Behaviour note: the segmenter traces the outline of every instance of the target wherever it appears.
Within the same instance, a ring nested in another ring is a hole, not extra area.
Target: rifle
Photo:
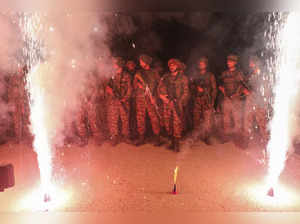
[[[147,85],[143,79],[142,81],[142,78],[138,76],[137,75],[137,79],[140,84],[145,85],[145,95],[148,96],[149,100],[150,98],[150,102],[154,107],[157,115],[161,120],[161,116],[159,112],[159,109],[153,98],[153,96],[151,92],[148,83]]]
[[[116,84],[115,86],[113,82],[114,78],[114,75],[111,80],[108,84],[108,85],[113,91],[121,104],[121,105],[126,113],[128,113],[129,112],[126,106],[122,100],[121,99],[122,97],[120,92],[116,86]]]
[[[176,89],[172,86],[171,85],[166,79],[163,79],[165,85],[167,90],[167,97],[172,103],[173,101],[173,103],[175,110],[176,113],[178,117],[181,117],[180,109],[178,103],[177,105],[177,100],[175,96],[176,96]],[[171,87],[171,91],[170,89]]]

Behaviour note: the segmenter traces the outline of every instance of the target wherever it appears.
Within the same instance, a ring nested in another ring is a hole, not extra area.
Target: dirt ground
[[[206,146],[202,142],[192,148],[183,145],[181,153],[175,153],[162,147],[154,147],[149,144],[138,147],[122,144],[112,148],[107,142],[100,147],[91,142],[88,146],[82,148],[70,145],[64,148],[57,149],[53,157],[54,163],[54,175],[58,186],[63,189],[72,193],[71,198],[57,210],[61,211],[115,213],[140,212],[174,212],[181,211],[192,212],[207,211],[212,212],[235,211],[300,211],[299,189],[300,185],[300,160],[299,155],[293,154],[287,161],[286,167],[280,178],[280,182],[290,197],[285,197],[285,202],[280,199],[273,203],[267,203],[268,197],[260,190],[266,175],[266,166],[263,161],[263,155],[260,148],[252,144],[247,150],[241,150],[231,143],[221,144],[215,142],[213,146]],[[38,167],[35,154],[32,149],[24,144],[17,145],[10,143],[0,146],[0,164],[11,163],[15,166],[16,186],[1,193],[0,212],[7,211],[18,211],[24,209],[19,207],[19,201],[31,192],[37,184],[39,177]],[[178,195],[171,194],[173,186],[173,176],[174,168],[179,165],[178,182],[177,187]]]

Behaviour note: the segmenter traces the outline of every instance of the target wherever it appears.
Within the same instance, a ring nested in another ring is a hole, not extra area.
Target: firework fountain
[[[24,53],[27,57],[26,63],[29,69],[29,73],[27,75],[27,87],[30,97],[30,109],[31,131],[34,137],[33,146],[36,153],[40,172],[40,186],[34,193],[24,200],[24,206],[34,210],[43,210],[47,211],[54,208],[65,199],[64,194],[58,191],[52,181],[52,148],[51,139],[54,133],[50,132],[51,128],[49,128],[51,121],[48,116],[49,105],[46,104],[46,90],[45,85],[47,74],[51,72],[52,66],[45,61],[46,52],[46,48],[44,48],[40,35],[44,28],[43,26],[42,19],[43,15],[38,13],[31,13],[29,14],[22,14],[20,18],[20,25],[22,29],[24,41],[26,45],[24,49]]]
[[[277,46],[276,53],[276,58],[270,66],[274,66],[276,77],[276,85],[274,88],[274,93],[275,97],[273,106],[274,112],[273,119],[270,126],[271,130],[270,140],[267,147],[268,155],[268,164],[267,187],[269,196],[276,196],[276,189],[278,189],[278,180],[285,166],[288,152],[291,146],[292,130],[291,131],[292,121],[292,116],[295,105],[293,101],[297,93],[299,84],[298,80],[300,69],[299,65],[300,59],[300,29],[299,25],[300,17],[300,13],[290,13],[286,18],[282,15],[278,16],[281,18],[274,23],[273,28],[278,32],[276,37],[272,41],[272,45]]]

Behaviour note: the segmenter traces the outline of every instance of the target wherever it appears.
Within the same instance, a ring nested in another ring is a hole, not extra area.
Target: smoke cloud
[[[32,78],[34,84],[38,85],[43,90],[44,94],[45,115],[44,120],[46,128],[52,139],[52,143],[62,145],[64,138],[64,129],[71,125],[78,115],[86,91],[92,83],[92,74],[98,67],[101,62],[102,71],[108,71],[110,66],[108,58],[110,55],[108,47],[104,44],[106,35],[106,25],[100,21],[97,13],[78,12],[74,13],[65,13],[55,12],[57,13],[38,14],[40,30],[37,33],[37,40],[41,42],[39,52],[31,51],[30,54],[40,54],[42,59],[40,64],[32,65],[32,69],[33,75],[29,74]],[[26,30],[27,34],[32,34],[30,30]],[[97,57],[101,59],[96,61]],[[108,66],[108,69],[103,68]]]

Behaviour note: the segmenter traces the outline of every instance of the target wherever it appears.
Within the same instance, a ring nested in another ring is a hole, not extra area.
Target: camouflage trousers
[[[129,119],[130,105],[128,101],[123,103],[122,105],[119,100],[113,99],[108,101],[108,105],[107,118],[109,131],[112,138],[118,136],[119,129],[118,122],[119,124],[119,119],[121,119],[122,129],[122,135],[125,137],[129,137]]]
[[[94,137],[98,138],[103,136],[99,128],[98,124],[99,117],[98,119],[97,107],[98,106],[91,102],[85,102],[81,107],[75,122],[78,134],[80,138],[86,138],[88,135],[88,130],[87,125],[89,125],[91,133]]]
[[[182,136],[183,129],[184,125],[183,112],[183,108],[181,107],[179,107],[179,111],[177,112],[173,103],[173,102],[168,103],[170,104],[164,104],[164,113],[163,115],[165,127],[167,132],[168,132],[169,136],[172,136],[176,138],[181,138]]]
[[[136,97],[136,105],[137,123],[137,127],[139,135],[141,135],[141,136],[145,134],[146,120],[146,113],[148,113],[151,123],[153,132],[155,135],[159,135],[160,133],[160,124],[159,117],[157,113],[159,113],[159,111],[156,111],[155,106],[149,102],[143,97]]]
[[[261,107],[258,106],[252,103],[247,103],[246,101],[245,110],[244,129],[245,134],[247,137],[251,136],[254,130],[253,131],[253,127],[254,121],[257,126],[258,126],[260,133],[259,133],[263,140],[267,140],[269,135],[269,134],[267,126],[268,121],[267,118],[267,111],[265,108]]]
[[[212,116],[213,112],[213,109],[208,107],[210,106],[208,104],[206,101],[196,100],[195,104],[194,102],[193,117],[194,129],[201,132],[200,135],[203,137],[207,136],[211,131],[213,120]]]
[[[239,99],[232,99],[225,97],[222,104],[223,114],[224,135],[228,135],[237,134],[242,132],[242,108],[243,104],[241,100]],[[232,123],[232,119],[233,121],[233,126]]]

